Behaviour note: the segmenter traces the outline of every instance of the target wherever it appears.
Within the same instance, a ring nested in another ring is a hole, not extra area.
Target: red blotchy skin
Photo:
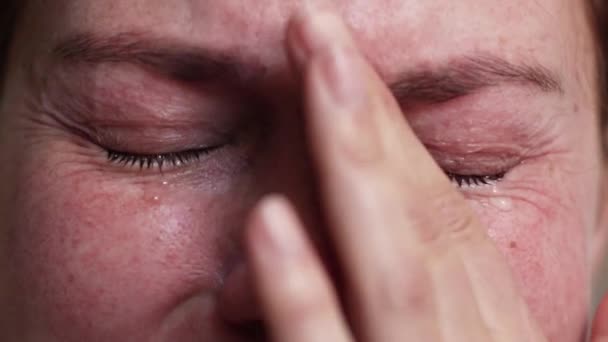
[[[315,177],[307,151],[296,77],[288,66],[283,41],[287,21],[302,5],[294,1],[239,1],[62,0],[51,5],[34,2],[29,7],[16,39],[0,113],[0,217],[0,278],[0,318],[0,340],[39,341],[239,341],[253,338],[247,328],[225,324],[217,313],[217,298],[226,278],[242,260],[241,234],[248,211],[264,193],[283,192],[295,203],[314,235],[321,229]],[[597,254],[601,174],[593,78],[594,67],[588,31],[581,3],[566,0],[514,1],[345,1],[317,1],[320,8],[333,6],[346,19],[366,56],[389,84],[408,68],[435,65],[465,53],[489,52],[516,61],[535,61],[558,73],[563,85],[562,94],[548,94],[519,85],[498,86],[438,105],[403,106],[406,118],[441,166],[472,169],[509,168],[504,180],[492,185],[461,189],[507,259],[534,315],[551,341],[579,341],[588,321],[593,261]],[[136,66],[114,65],[62,68],[47,53],[58,40],[76,32],[117,33],[126,31],[183,42],[200,47],[236,51],[266,72],[252,92],[267,99],[266,110],[256,116],[242,143],[215,152],[192,164],[158,171],[111,164],[100,146],[65,126],[66,122],[117,140],[128,147],[179,150],[179,146],[205,144],[218,137],[206,131],[209,123],[237,121],[242,92],[223,88],[212,94],[208,88],[169,81]],[[76,107],[79,100],[94,103],[87,111],[65,109]]]

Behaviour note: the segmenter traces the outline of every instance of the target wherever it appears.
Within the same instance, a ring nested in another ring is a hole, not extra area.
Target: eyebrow
[[[151,69],[170,78],[186,82],[210,82],[215,81],[247,85],[264,76],[267,71],[263,64],[250,59],[246,59],[235,51],[225,52],[193,46],[165,39],[150,39],[141,34],[129,33],[122,33],[106,36],[87,34],[75,35],[59,43],[52,51],[54,56],[59,58],[62,63],[73,64],[128,63]],[[516,64],[494,55],[484,53],[453,58],[439,65],[414,66],[410,69],[397,75],[396,81],[389,84],[390,89],[399,102],[406,104],[411,103],[440,103],[468,95],[484,88],[508,84],[514,84],[534,88],[540,91],[550,93],[563,93],[562,83],[557,75],[547,68],[537,63],[524,63]]]
[[[125,63],[140,65],[151,69],[168,77],[183,81],[198,81],[229,80],[244,83],[253,76],[263,72],[261,65],[239,60],[236,53],[224,52],[196,47],[165,39],[146,38],[139,34],[131,33],[122,33],[108,36],[102,36],[91,34],[78,34],[59,43],[53,50],[53,55],[59,58],[62,64],[82,64]]]

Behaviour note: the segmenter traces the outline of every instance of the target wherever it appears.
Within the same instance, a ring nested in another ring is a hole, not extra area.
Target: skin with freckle
[[[316,177],[307,151],[297,75],[290,69],[283,44],[287,20],[308,2],[278,0],[232,1],[190,0],[32,0],[25,8],[10,55],[5,85],[0,101],[0,341],[210,341],[252,341],[260,337],[256,304],[246,299],[247,281],[242,282],[244,288],[224,289],[225,281],[243,261],[241,236],[247,213],[263,194],[281,192],[292,200],[323,251],[323,226],[316,194]],[[514,63],[539,64],[560,80],[561,91],[545,92],[516,82],[486,87],[442,103],[402,103],[405,117],[441,167],[450,175],[502,176],[488,184],[462,184],[462,192],[506,258],[535,318],[551,342],[580,342],[589,322],[593,272],[603,252],[604,236],[601,159],[592,36],[583,1],[561,0],[425,0],[316,0],[314,6],[335,9],[350,26],[362,51],[389,85],[415,68],[432,68],[471,54],[494,55]],[[221,80],[198,82],[167,77],[135,62],[71,63],[52,53],[56,45],[80,33],[177,43],[209,51],[221,51],[247,62],[248,82],[238,86]]]

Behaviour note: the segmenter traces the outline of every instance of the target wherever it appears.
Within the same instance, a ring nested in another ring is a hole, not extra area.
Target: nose
[[[229,324],[240,326],[247,326],[261,322],[262,318],[261,308],[258,304],[251,276],[244,263],[240,263],[227,277],[223,287],[219,295],[218,302],[219,315]]]
[[[300,113],[294,113],[294,104],[279,103],[275,106],[284,110],[277,110],[272,118],[273,124],[263,148],[259,152],[254,170],[255,183],[252,187],[257,194],[256,198],[261,198],[263,194],[274,193],[279,193],[287,197],[297,209],[305,223],[311,235],[318,235],[313,232],[320,226],[316,223],[320,220],[316,192],[315,179],[311,159],[308,154],[303,119]],[[232,261],[218,294],[217,311],[219,316],[227,323],[234,327],[247,329],[253,326],[261,326],[263,319],[262,309],[257,299],[253,276],[247,269],[246,253],[238,253]]]

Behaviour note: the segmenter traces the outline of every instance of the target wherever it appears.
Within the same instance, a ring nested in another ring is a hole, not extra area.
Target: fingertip
[[[262,198],[254,209],[249,219],[246,235],[246,241],[250,255],[255,258],[257,256],[265,256],[271,261],[277,257],[292,257],[301,252],[304,248],[303,234],[301,224],[294,208],[290,201],[284,195],[272,194]]]
[[[290,59],[297,69],[303,70],[306,64],[318,51],[326,49],[335,44],[339,44],[349,46],[355,44],[349,30],[342,19],[332,11],[315,9],[308,6],[304,6],[294,14],[290,20],[288,25],[286,39]]]

